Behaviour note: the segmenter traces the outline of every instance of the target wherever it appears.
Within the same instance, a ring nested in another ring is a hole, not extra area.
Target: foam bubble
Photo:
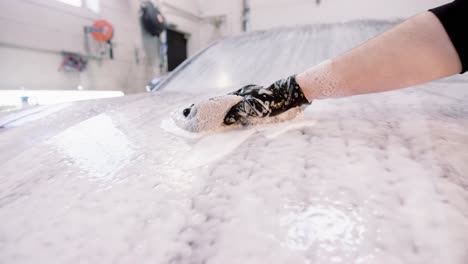
[[[302,115],[304,107],[295,107],[281,114],[275,116],[269,117],[252,117],[248,119],[246,124],[249,125],[270,124],[283,122],[297,118],[302,118]]]
[[[343,83],[338,76],[334,74],[332,69],[333,65],[331,60],[326,60],[315,67],[306,73],[307,77],[307,82],[313,82],[313,84],[309,86],[315,88],[310,91],[306,91],[310,98],[317,99],[338,98],[348,96],[343,88],[345,87]]]
[[[177,109],[170,114],[176,125],[185,130],[196,133],[201,132],[215,130],[224,126],[223,122],[227,113],[233,106],[241,101],[242,97],[235,95],[226,95],[205,100],[195,104],[188,108],[186,107]],[[190,109],[190,110],[186,116],[184,114],[184,109]]]
[[[190,111],[184,115],[184,111],[188,107],[179,108],[172,112],[171,116],[176,126],[186,131],[194,133],[200,133],[219,132],[241,128],[243,126],[239,124],[229,125],[230,126],[224,125],[223,121],[227,113],[233,106],[241,101],[242,97],[234,95],[226,95],[199,102],[189,107]],[[245,119],[244,127],[245,126],[278,123],[297,118],[302,116],[304,107],[295,107],[279,115],[271,117],[252,117]]]

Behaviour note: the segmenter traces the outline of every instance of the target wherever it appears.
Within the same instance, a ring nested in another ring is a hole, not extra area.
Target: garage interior
[[[0,238],[0,263],[309,263],[443,263],[468,264],[468,103],[467,76],[459,75],[403,90],[331,100],[316,100],[290,121],[199,133],[182,131],[173,118],[200,101],[225,95],[251,83],[266,86],[281,78],[296,74],[346,52],[416,14],[451,1],[443,0],[148,0],[0,0]]]

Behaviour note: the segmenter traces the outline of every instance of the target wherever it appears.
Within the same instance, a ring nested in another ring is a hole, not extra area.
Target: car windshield
[[[391,27],[396,23],[377,21],[358,21],[346,23],[323,25],[312,25],[251,33],[236,37],[226,39],[216,43],[177,69],[167,82],[161,86],[164,90],[198,92],[202,91],[215,92],[228,91],[252,83],[263,85],[267,85],[278,79],[297,73],[347,50]]]

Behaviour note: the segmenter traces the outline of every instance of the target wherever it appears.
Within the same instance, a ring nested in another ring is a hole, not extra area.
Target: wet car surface
[[[156,93],[63,105],[42,115],[40,111],[28,117],[6,122],[0,133],[0,262],[11,263],[303,263],[467,263],[468,259],[468,119],[468,91],[463,80],[442,81],[401,91],[314,102],[306,110],[302,119],[202,135],[182,134],[170,125],[169,112],[200,99],[225,93],[249,82],[265,83],[299,71],[387,28],[389,23],[362,22],[264,32],[225,40],[211,47],[173,74]],[[295,42],[297,49],[285,50]],[[316,50],[303,51],[310,46]]]

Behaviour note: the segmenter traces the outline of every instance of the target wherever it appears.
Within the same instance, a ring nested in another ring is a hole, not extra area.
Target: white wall
[[[407,18],[415,14],[433,7],[449,2],[449,0],[394,0],[390,1],[386,0],[322,0],[318,5],[316,0],[250,0],[251,13],[250,14],[250,30],[266,29],[273,27],[297,25],[301,24],[320,23],[339,22],[360,19],[380,19],[389,20]]]
[[[95,90],[121,90],[127,93],[143,91],[146,84],[151,78],[159,74],[158,40],[142,33],[139,21],[138,12],[141,0],[101,0],[100,13],[96,14],[91,11],[71,6],[52,0],[0,0],[0,89],[18,89],[22,87],[29,89],[75,89],[79,86]],[[333,22],[360,19],[386,19],[405,18],[434,6],[449,2],[448,0],[322,0],[319,6],[315,0],[249,0],[251,10],[250,15],[249,30],[258,30],[276,27],[315,23]],[[231,36],[241,33],[242,0],[153,0],[161,9],[169,24],[175,25],[177,30],[188,34],[188,55],[193,55],[213,41],[225,36]],[[115,60],[90,61],[87,70],[82,73],[67,73],[58,70],[61,60],[60,50],[84,53],[83,38],[83,27],[90,24],[98,18],[108,19],[115,27],[114,48]],[[223,18],[223,23],[217,27],[213,24],[214,18]],[[26,49],[10,46],[28,47]],[[46,50],[55,52],[37,51]]]
[[[0,89],[18,89],[22,86],[26,89],[59,89],[63,90],[74,89],[81,85],[84,89],[101,90],[121,90],[127,93],[143,91],[148,81],[159,74],[159,46],[158,39],[142,33],[138,15],[141,0],[100,0],[100,12],[96,14],[89,10],[72,6],[53,0],[0,0],[0,59]],[[169,24],[175,25],[177,30],[186,33],[188,37],[188,56],[192,55],[223,34],[202,15],[201,6],[197,0],[152,0],[161,9]],[[113,39],[115,60],[89,61],[88,69],[82,73],[72,72],[65,72],[58,70],[62,60],[60,52],[67,51],[85,54],[83,27],[91,25],[93,21],[100,18],[110,21],[115,26],[115,34]]]
[[[154,72],[146,63],[145,52],[142,45],[142,36],[138,19],[139,2],[123,0],[101,0],[100,13],[96,14],[89,10],[71,6],[52,0],[0,0],[0,44],[0,55],[2,59],[0,65],[0,89],[17,89],[21,87],[28,89],[75,89],[80,85],[86,89],[105,90],[122,90],[127,93],[131,92],[142,91],[149,78]],[[83,27],[89,25],[98,18],[103,18],[110,21],[115,26],[114,45],[114,52],[115,60],[89,61],[88,69],[84,73],[70,72],[64,72],[59,70],[62,59],[58,52],[65,51],[84,53],[84,40]],[[137,64],[136,52],[141,56]]]
[[[250,13],[249,30],[259,30],[268,29],[276,27],[300,25],[303,24],[339,22],[361,19],[378,19],[389,20],[407,18],[417,13],[445,3],[450,2],[450,0],[394,0],[390,1],[386,0],[320,0],[320,4],[317,4],[317,0],[248,0],[250,8]],[[225,31],[229,34],[237,34],[241,32],[242,0],[198,0],[205,15],[227,14],[230,19],[227,23],[228,29]]]
[[[242,20],[241,16],[242,12],[242,0],[198,0],[199,6],[200,6],[201,14],[208,17],[217,16],[225,16],[225,21],[218,32],[220,36],[229,36],[241,33],[242,31]]]

